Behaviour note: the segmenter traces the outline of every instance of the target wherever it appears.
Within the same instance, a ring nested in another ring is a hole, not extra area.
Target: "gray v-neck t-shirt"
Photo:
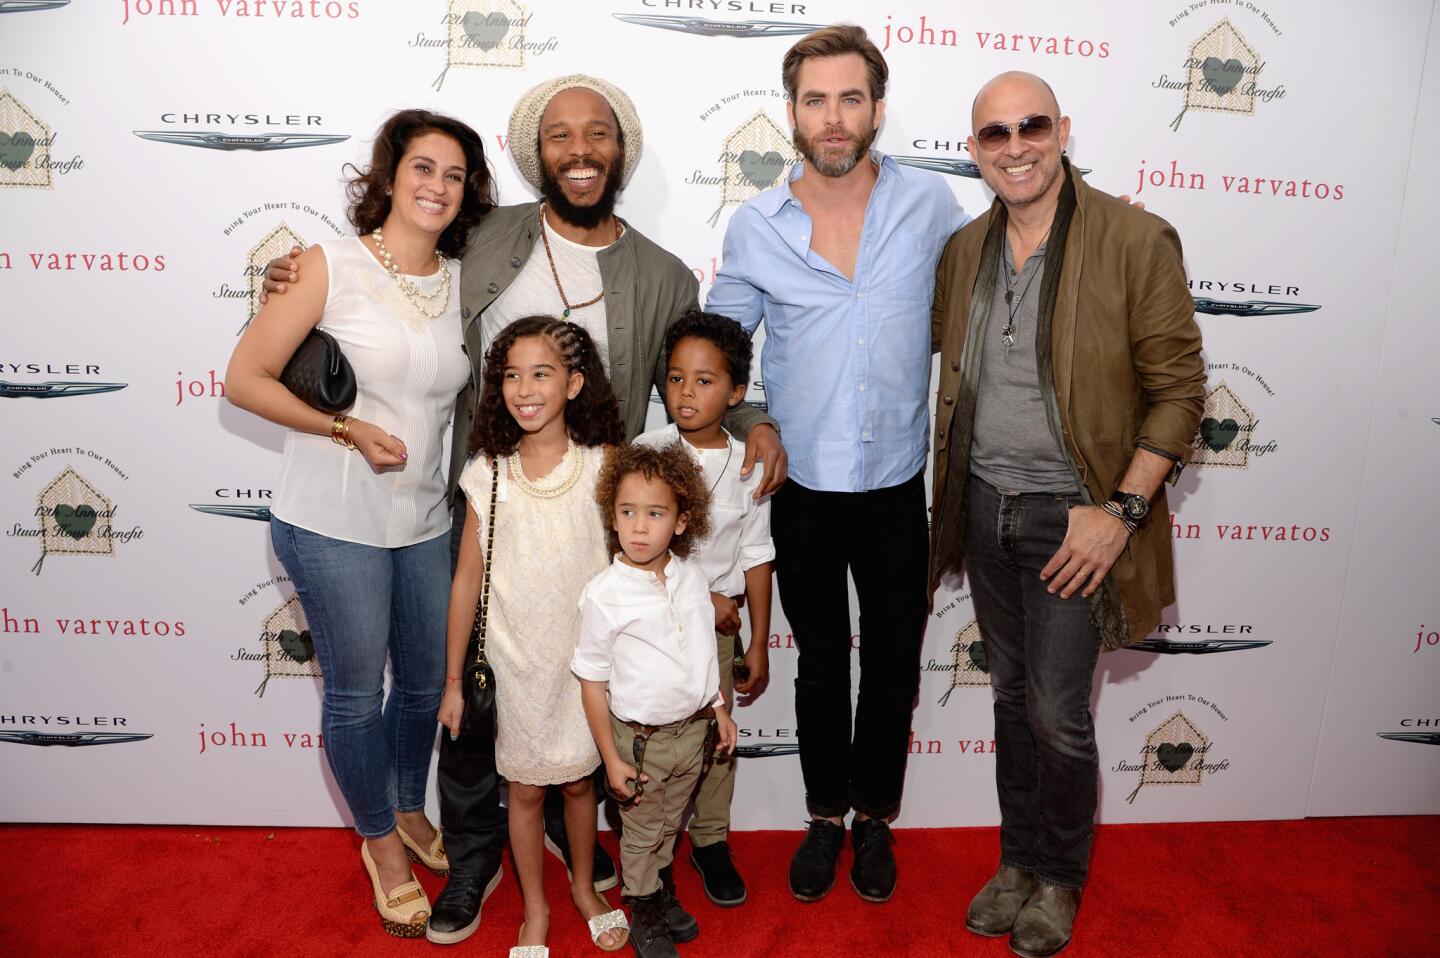
[[[971,453],[971,472],[1004,493],[1078,491],[1075,478],[1050,428],[1038,378],[1036,344],[1040,290],[1043,279],[1045,245],[1038,248],[1026,261],[1019,273],[1015,271],[1009,242],[1003,242],[1003,261],[996,271],[989,320],[981,347],[981,360]],[[1013,321],[1013,345],[1007,349],[1003,340],[1004,329]],[[1013,302],[1007,305],[1005,294],[1013,284]]]

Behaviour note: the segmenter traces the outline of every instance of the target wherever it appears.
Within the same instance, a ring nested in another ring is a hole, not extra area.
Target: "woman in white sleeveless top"
[[[449,867],[439,835],[424,814],[425,788],[444,680],[444,645],[449,587],[449,514],[442,458],[443,436],[471,367],[462,346],[458,264],[468,232],[495,203],[480,137],[453,118],[411,109],[391,117],[377,135],[370,167],[350,181],[351,217],[361,235],[324,242],[300,254],[301,274],[286,295],[271,298],[238,342],[227,373],[227,396],[234,404],[290,429],[271,522],[272,542],[302,601],[323,677],[322,729],[331,770],[363,840],[361,850],[384,929],[403,938],[424,935],[430,906],[407,861],[407,853],[442,875]],[[304,403],[279,383],[279,374],[303,339],[316,327],[333,335],[357,375],[357,399],[346,415],[332,416]],[[387,656],[393,673],[389,698],[382,702]]]

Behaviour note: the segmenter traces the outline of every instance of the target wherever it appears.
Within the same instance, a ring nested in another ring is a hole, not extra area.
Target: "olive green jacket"
[[[1169,480],[1176,480],[1199,424],[1205,396],[1205,368],[1178,236],[1166,221],[1086,185],[1066,161],[1075,195],[1052,311],[1041,315],[1036,336],[1042,389],[1059,447],[1067,454],[1087,502],[1106,502],[1122,478],[1138,446],[1176,461]],[[965,490],[979,370],[979,339],[987,334],[997,243],[1004,241],[1000,202],[951,238],[938,264],[931,333],[942,357],[936,420],[931,566],[931,593],[948,570],[936,554],[940,536],[962,535],[965,527]],[[1104,649],[1121,648],[1143,639],[1159,624],[1163,608],[1175,601],[1168,501],[1163,486],[1152,502],[1151,516],[1130,540],[1091,602]],[[947,540],[946,555],[964,552]]]
[[[626,222],[621,239],[598,253],[607,316],[610,379],[628,439],[644,431],[653,385],[664,395],[664,339],[669,325],[698,305],[698,282],[689,268]],[[519,275],[539,238],[539,202],[494,208],[470,233],[462,263],[460,289],[464,342],[473,375],[456,402],[448,487],[452,495],[465,462],[482,376],[483,348],[480,317]],[[775,422],[759,409],[742,403],[727,417],[726,426],[743,438],[754,425]]]

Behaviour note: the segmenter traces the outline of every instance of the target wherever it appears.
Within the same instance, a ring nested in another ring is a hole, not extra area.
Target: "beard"
[[[860,137],[843,130],[850,138],[850,147],[837,151],[820,148],[810,139],[805,139],[797,128],[792,133],[793,146],[820,173],[828,177],[841,177],[853,170],[868,152],[876,137],[878,130],[868,129]],[[823,138],[832,131],[826,130],[813,139]]]
[[[553,212],[564,222],[580,229],[593,229],[612,217],[623,177],[623,152],[609,169],[598,162],[577,161],[567,164],[553,172],[542,163],[540,192],[543,199]],[[565,194],[557,176],[569,170],[580,168],[594,168],[606,179],[599,197],[591,204],[582,206],[572,203]]]

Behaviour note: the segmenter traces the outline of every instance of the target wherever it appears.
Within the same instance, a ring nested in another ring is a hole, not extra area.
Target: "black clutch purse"
[[[309,405],[325,413],[340,413],[354,404],[357,390],[354,371],[333,336],[314,328],[302,342],[282,371],[280,381],[290,392]]]
[[[473,624],[471,644],[476,653],[462,676],[463,709],[460,727],[460,738],[473,742],[494,740],[497,728],[496,686],[494,674],[485,654],[485,636],[487,624],[498,484],[498,459],[491,459],[492,484],[482,578],[482,593]]]

